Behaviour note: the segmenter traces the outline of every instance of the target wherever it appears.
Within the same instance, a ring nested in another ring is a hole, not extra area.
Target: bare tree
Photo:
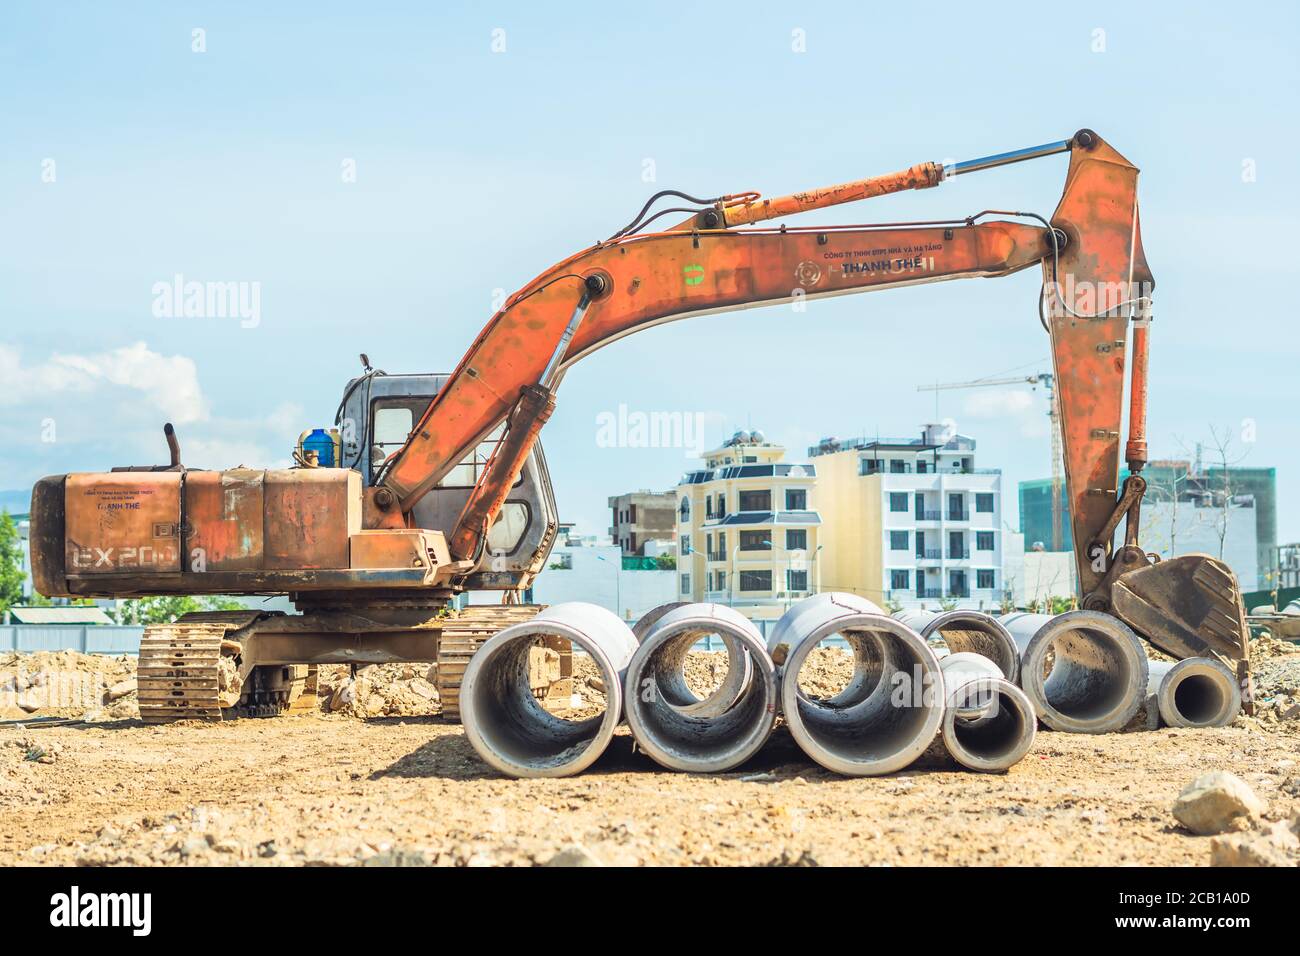
[[[1220,471],[1214,486],[1210,491],[1216,512],[1214,529],[1219,541],[1218,560],[1223,560],[1225,545],[1235,494],[1235,483],[1230,469],[1246,458],[1248,451],[1236,452],[1232,445],[1232,429],[1225,426],[1221,431],[1212,424],[1210,430],[1213,459]]]

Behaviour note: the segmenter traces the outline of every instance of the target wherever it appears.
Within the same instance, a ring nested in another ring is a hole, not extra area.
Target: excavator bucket
[[[1111,592],[1114,613],[1161,650],[1180,659],[1199,656],[1219,658],[1235,670],[1240,680],[1247,681],[1249,673],[1249,641],[1243,600],[1236,579],[1226,564],[1206,555],[1192,554],[1161,561],[1123,574],[1115,580]]]

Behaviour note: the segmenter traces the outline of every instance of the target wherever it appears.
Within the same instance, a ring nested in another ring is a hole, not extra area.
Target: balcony
[[[941,549],[918,549],[915,554],[917,560],[939,560],[941,557]]]
[[[916,595],[918,599],[923,599],[927,598],[936,599],[943,597],[943,590],[935,588],[917,588]]]
[[[942,518],[940,511],[920,510],[915,511],[915,520],[920,521],[938,521]]]
[[[965,548],[957,549],[950,548],[947,553],[947,558],[956,560],[969,559],[970,557],[970,550]]]
[[[970,597],[970,591],[969,587],[964,587],[962,588],[949,588],[947,595],[950,598],[961,598],[965,599]]]
[[[966,521],[970,520],[970,512],[966,510],[955,511],[950,509],[947,513],[947,520],[955,522]]]

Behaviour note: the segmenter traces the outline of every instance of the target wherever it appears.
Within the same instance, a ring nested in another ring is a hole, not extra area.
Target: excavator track
[[[242,646],[230,636],[260,618],[260,612],[216,612],[187,615],[173,623],[149,625],[142,636],[137,676],[138,702],[141,718],[147,724],[169,723],[179,720],[219,721],[236,717],[271,717],[288,711],[313,710],[316,702],[316,668],[302,665],[257,668],[245,679],[241,679],[238,658]]]
[[[223,649],[229,625],[218,622],[182,622],[146,626],[141,642],[137,676],[138,700],[141,719],[149,725],[186,719],[217,721],[222,719],[224,707],[234,704],[221,690]],[[234,673],[233,660],[226,667]]]
[[[439,642],[436,672],[436,687],[440,696],[442,719],[460,722],[460,688],[469,660],[482,644],[499,631],[514,624],[530,620],[544,608],[539,605],[479,605],[467,607],[452,613],[443,625]],[[562,683],[549,692],[537,695],[545,702],[550,697],[568,696],[571,692],[571,679],[567,681],[570,689],[566,692]]]

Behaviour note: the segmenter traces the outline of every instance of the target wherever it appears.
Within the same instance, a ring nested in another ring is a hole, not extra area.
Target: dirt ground
[[[0,659],[0,717],[86,716],[92,719],[64,726],[0,725],[0,864],[339,865],[373,864],[528,865],[543,863],[672,864],[1039,864],[1206,865],[1211,838],[1192,836],[1174,821],[1170,805],[1189,780],[1209,770],[1229,770],[1246,780],[1268,806],[1267,819],[1284,820],[1300,810],[1300,654],[1281,644],[1258,649],[1261,714],[1215,730],[1162,730],[1095,736],[1041,732],[1029,756],[1005,775],[984,775],[958,770],[937,747],[905,772],[874,779],[846,779],[824,771],[804,758],[782,727],[752,763],[732,774],[693,776],[663,771],[634,749],[625,727],[596,767],[576,779],[516,781],[497,777],[478,760],[459,726],[439,722],[423,667],[396,664],[367,670],[355,682],[342,667],[322,674],[321,711],[277,719],[146,727],[135,718],[132,659],[58,655]],[[23,688],[42,669],[63,675],[61,706],[32,707],[42,684]],[[705,690],[725,666],[718,655],[692,655],[689,682]],[[584,711],[602,701],[581,667],[577,683]],[[846,662],[833,651],[821,651],[827,687]],[[90,689],[88,702],[70,698],[80,679]]]

